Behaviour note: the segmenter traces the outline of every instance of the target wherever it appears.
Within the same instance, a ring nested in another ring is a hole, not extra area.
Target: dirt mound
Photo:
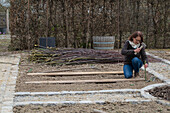
[[[157,87],[153,89],[149,90],[149,93],[154,96],[157,97],[170,101],[170,86],[164,86],[162,87]]]

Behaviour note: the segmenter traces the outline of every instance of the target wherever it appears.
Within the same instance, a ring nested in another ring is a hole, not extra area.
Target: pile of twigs
[[[116,51],[114,50],[103,50],[85,49],[60,49],[56,50],[44,49],[39,49],[37,50],[32,50],[32,51],[29,57],[29,60],[36,63],[43,63],[49,65],[72,65],[77,64],[94,63],[114,63],[123,62],[123,56]]]

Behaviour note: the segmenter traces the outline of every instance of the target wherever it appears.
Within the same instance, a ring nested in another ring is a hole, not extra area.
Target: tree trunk
[[[168,2],[165,0],[164,3],[165,7],[164,5],[164,26],[163,39],[163,48],[166,48],[166,38],[167,28],[168,14]]]
[[[93,18],[94,20],[94,7],[95,1],[93,0],[91,0],[92,5],[91,6],[91,14],[92,12],[91,16],[91,20],[92,24],[90,25],[91,27],[91,34],[90,38],[91,42],[91,50],[93,47],[93,38],[92,40],[93,36],[94,32],[93,34],[94,30],[94,25],[93,20],[94,22]]]
[[[85,2],[86,1],[82,0],[82,30],[83,28],[82,34],[82,38],[83,48],[86,48],[86,37],[87,39],[86,34],[86,24],[85,26],[86,22],[86,20],[85,9],[86,11],[85,6]]]
[[[137,5],[136,10],[137,8],[136,17],[136,21],[137,25],[136,29],[139,30],[139,12],[140,6],[140,2],[141,1],[137,0]]]
[[[118,6],[118,21],[117,19],[118,23],[118,27],[117,25],[118,29],[117,27],[118,31],[118,49],[121,48],[121,36],[120,32],[121,34],[120,27],[120,1],[118,0],[118,4],[117,2]]]
[[[149,31],[149,24],[150,26],[149,21],[149,10],[150,12],[149,7],[149,0],[147,0],[147,20],[146,33],[146,43],[145,41],[146,45],[148,45],[148,41]]]
[[[152,9],[152,18],[154,29],[153,34],[154,32],[154,48],[157,48],[157,37],[156,39],[157,35],[157,24],[158,20],[157,22],[158,18],[156,18],[156,15],[157,11],[156,11],[158,7],[157,8],[158,4],[154,7],[154,3],[153,3],[151,4],[152,8],[151,11]]]
[[[88,12],[89,10],[87,21],[87,27],[86,40],[86,48],[88,48],[89,44],[88,44],[90,37],[90,24],[91,10],[91,0],[89,0],[89,7]]]
[[[47,1],[46,5],[47,3],[46,9],[46,37],[49,37],[49,32],[48,31],[49,25],[49,21],[48,23],[49,19],[49,0],[47,0]],[[47,44],[47,43],[46,42],[46,44]]]
[[[67,0],[63,0],[65,1],[62,1],[63,9],[63,23],[64,29],[65,41],[65,45],[66,49],[69,45],[68,42],[69,44],[68,39],[68,34],[69,36],[68,29],[68,22],[67,17],[68,13],[67,8]]]
[[[103,37],[105,35],[107,31],[106,30],[106,20],[107,16],[106,11],[106,0],[104,0],[103,3],[103,10],[104,8],[103,15],[103,29],[102,27],[103,31]]]
[[[27,25],[28,29],[27,34],[28,32],[27,36],[27,40],[28,50],[30,50],[30,24],[29,26],[30,20],[30,0],[28,0],[28,7],[27,14],[28,12]]]
[[[74,48],[77,48],[77,40],[76,42],[77,38],[76,40],[77,33],[75,27],[74,18],[75,14],[74,9],[75,11],[74,6],[75,3],[74,0],[73,0],[71,5],[72,11],[72,19],[71,17],[72,21],[72,25],[73,33],[74,40],[73,44]]]

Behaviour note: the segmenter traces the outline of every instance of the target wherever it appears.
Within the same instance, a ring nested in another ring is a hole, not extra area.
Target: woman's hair
[[[139,36],[140,38],[141,36],[141,44],[143,41],[143,36],[142,32],[138,31],[134,32],[128,39],[131,41],[133,41],[133,38],[135,38]]]

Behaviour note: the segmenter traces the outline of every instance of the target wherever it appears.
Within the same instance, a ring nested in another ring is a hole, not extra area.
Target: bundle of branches
[[[103,50],[85,49],[60,49],[56,50],[44,49],[40,49],[36,50],[32,50],[32,51],[29,57],[29,60],[38,63],[44,63],[48,65],[64,65],[62,64],[71,65],[77,64],[92,63],[112,63],[123,62],[123,56],[114,50]]]

